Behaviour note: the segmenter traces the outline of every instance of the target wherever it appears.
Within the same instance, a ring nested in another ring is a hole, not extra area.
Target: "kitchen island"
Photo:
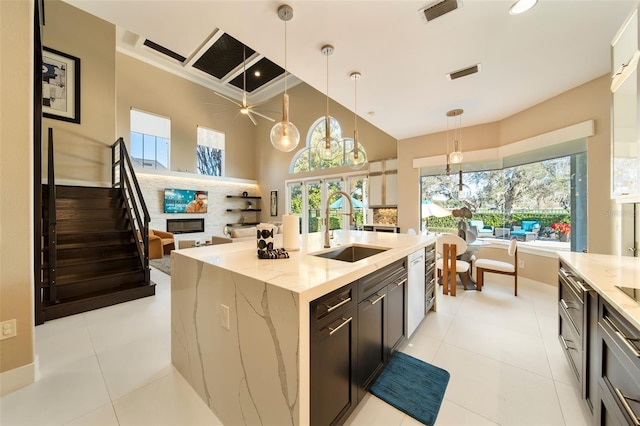
[[[289,252],[290,259],[262,260],[256,256],[256,244],[252,241],[174,251],[172,255],[172,363],[224,424],[248,424],[301,425],[310,423],[310,302],[352,283],[402,259],[434,242],[434,236],[427,236],[357,231],[335,231],[331,247],[355,244],[389,249],[356,262],[345,262],[312,255],[332,250],[323,248],[322,233],[301,235],[300,251]],[[281,247],[281,235],[276,235],[275,247]]]

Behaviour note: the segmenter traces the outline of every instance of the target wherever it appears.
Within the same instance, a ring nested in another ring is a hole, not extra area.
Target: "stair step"
[[[86,297],[104,292],[110,292],[115,291],[123,287],[138,285],[144,282],[144,271],[140,270],[135,272],[116,272],[99,277],[93,277],[58,285],[56,287],[57,300],[63,301],[64,300]],[[49,286],[43,286],[43,300],[48,300],[49,296]]]
[[[88,209],[111,208],[123,208],[123,200],[119,197],[115,198],[100,198],[90,199],[85,202],[81,199],[73,198],[60,198],[56,199],[56,209],[60,210],[65,209]],[[48,204],[44,204],[44,211],[46,212],[48,208]]]
[[[56,218],[59,225],[63,221],[87,220],[100,219],[111,219],[124,218],[126,215],[126,211],[121,208],[103,208],[95,209],[97,208],[74,209],[58,209],[56,211]],[[45,210],[43,217],[47,222],[49,219],[48,210]]]
[[[111,264],[117,261],[124,262],[124,261],[133,259],[135,266],[139,266],[140,260],[139,254],[135,251],[121,251],[119,252],[114,252],[108,255],[105,254],[99,257],[94,256],[61,256],[61,253],[57,252],[57,266],[58,276],[62,275],[63,268],[67,270],[73,266],[83,267],[86,265],[94,265],[97,270],[102,270],[105,264]],[[42,265],[42,269],[47,271],[49,264],[46,260]]]
[[[120,285],[129,282],[131,277],[137,277],[144,272],[140,265],[136,270],[128,269],[93,272],[92,273],[70,274],[62,276],[57,276],[57,285],[58,289],[69,286],[70,287],[76,287],[86,285],[90,285],[98,281],[105,281],[108,287],[115,285]],[[49,284],[45,278],[42,285],[43,288],[49,287]]]
[[[61,303],[46,305],[43,307],[44,315],[43,321],[47,321],[96,309],[142,298],[155,295],[155,283],[147,285],[142,282],[138,282],[120,286],[116,288],[96,292],[80,297],[68,297],[65,299],[59,299]]]
[[[67,265],[58,263],[56,274],[57,285],[61,286],[78,283],[84,281],[91,280],[121,273],[138,272],[142,271],[140,258],[131,256],[126,258],[119,258],[100,261],[84,262],[74,263]],[[43,281],[48,282],[48,269],[43,269]]]
[[[121,242],[122,243],[135,241],[133,232],[129,229],[119,230],[97,230],[87,230],[80,233],[74,232],[61,232],[58,229],[57,237],[58,247],[68,244],[92,243],[100,241],[106,243],[104,244]],[[44,231],[45,239],[44,247],[47,247],[48,241],[46,231]]]
[[[120,189],[116,188],[98,187],[68,186],[66,185],[56,185],[56,195],[57,199],[68,198],[81,198],[85,199],[96,198],[106,198],[117,197],[121,194]],[[48,199],[48,186],[44,184],[43,190],[43,194],[47,195]]]
[[[62,221],[58,222],[57,227],[58,232],[88,232],[92,230],[97,230],[101,231],[110,230],[123,230],[128,229],[129,223],[128,219],[124,218],[110,218],[108,219],[78,220],[68,221]]]
[[[69,250],[80,249],[85,249],[90,250],[95,248],[107,250],[112,249],[121,249],[123,250],[133,246],[134,250],[136,246],[136,242],[132,240],[126,241],[122,241],[108,240],[106,241],[98,240],[83,242],[70,242],[62,244],[58,241],[58,256],[63,251]]]

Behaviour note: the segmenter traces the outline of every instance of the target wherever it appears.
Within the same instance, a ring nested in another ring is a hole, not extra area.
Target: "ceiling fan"
[[[254,125],[258,125],[254,115],[268,120],[272,122],[276,120],[256,110],[255,108],[265,102],[253,105],[249,105],[247,102],[246,81],[246,65],[245,48],[243,45],[243,86],[242,101],[241,103],[221,93],[213,91],[215,94],[237,106],[238,114],[246,115],[251,120]],[[219,104],[211,104],[214,105],[221,105]]]

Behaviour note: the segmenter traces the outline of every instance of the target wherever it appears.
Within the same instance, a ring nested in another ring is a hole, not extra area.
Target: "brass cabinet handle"
[[[396,287],[398,287],[402,285],[407,282],[407,279],[406,278],[401,280],[396,283],[395,282]]]
[[[341,299],[341,301],[337,304],[332,306],[327,304],[325,304],[326,309],[327,307],[327,312],[331,312],[336,309],[351,301],[351,297],[349,297],[345,299]]]
[[[631,338],[625,335],[612,321],[608,316],[603,316],[603,320],[625,344],[632,353],[638,358],[640,358],[640,353],[636,347],[630,342],[639,340],[637,339]]]
[[[632,408],[627,401],[627,399],[637,402],[639,401],[635,399],[630,397],[625,396],[619,388],[615,387],[614,386],[614,390],[617,397],[628,415],[632,420],[634,425],[640,426],[640,421],[638,417],[635,413]]]
[[[329,335],[331,336],[341,328],[347,324],[352,321],[352,317],[348,317],[350,318],[342,318],[343,322],[338,326],[334,328],[332,327],[327,327],[327,328],[329,331]]]
[[[376,294],[378,297],[378,298],[372,301],[371,299],[368,300],[371,305],[374,305],[381,300],[387,295],[385,294],[380,295]]]
[[[563,345],[565,350],[567,351],[571,349],[576,349],[573,347],[571,347],[567,345],[567,342],[572,343],[574,343],[570,340],[566,339],[562,336],[559,336]]]

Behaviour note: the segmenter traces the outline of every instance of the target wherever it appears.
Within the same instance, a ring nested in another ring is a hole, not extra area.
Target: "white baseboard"
[[[0,373],[0,396],[4,396],[12,392],[35,382],[38,377],[38,360],[37,356],[34,362],[17,368]]]

